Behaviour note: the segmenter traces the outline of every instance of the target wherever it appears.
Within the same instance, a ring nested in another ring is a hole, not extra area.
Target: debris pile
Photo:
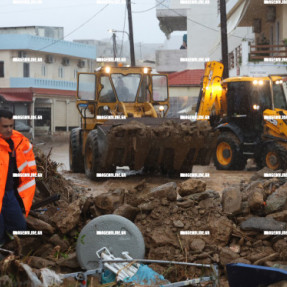
[[[61,174],[57,172],[57,168],[61,165],[51,160],[50,157],[52,149],[50,151],[47,156],[39,149],[34,147],[34,151],[37,168],[37,172],[42,174],[42,177],[36,177],[36,183],[37,189],[35,194],[34,203],[35,203],[56,194],[60,194],[61,199],[69,203],[75,200],[77,193],[73,185],[64,178]]]
[[[5,248],[16,251],[10,265],[15,263],[21,257],[30,267],[37,268],[50,267],[57,272],[68,273],[80,270],[75,251],[75,244],[80,231],[92,218],[106,214],[116,214],[127,218],[135,223],[143,234],[146,246],[146,259],[155,259],[190,262],[208,264],[217,263],[220,268],[222,286],[226,286],[226,274],[225,265],[229,263],[242,263],[282,267],[287,266],[287,180],[283,178],[264,178],[264,173],[271,171],[264,169],[257,172],[255,176],[247,183],[242,182],[239,187],[235,185],[224,189],[221,197],[218,192],[206,189],[206,182],[196,179],[189,179],[178,184],[172,182],[150,189],[145,179],[130,190],[119,188],[97,196],[88,198],[75,196],[71,202],[64,200],[51,205],[45,213],[27,217],[29,229],[43,231],[43,236],[22,237],[7,244]],[[194,267],[166,266],[151,264],[151,268],[172,282],[202,275],[202,270]],[[2,274],[7,274],[2,270],[8,266],[7,261],[5,265],[0,263]]]
[[[110,213],[121,215],[133,221],[140,229],[145,239],[146,249],[146,258],[192,262],[208,264],[215,263],[219,264],[224,275],[224,266],[229,263],[243,263],[270,266],[287,266],[287,238],[286,234],[287,216],[287,186],[286,179],[280,178],[264,178],[264,173],[271,171],[264,169],[256,173],[249,183],[243,183],[239,186],[232,186],[223,190],[222,197],[216,192],[211,190],[206,190],[206,184],[203,180],[190,179],[179,184],[171,182],[150,190],[146,188],[147,184],[143,181],[132,190],[117,189],[101,195],[95,198],[90,198],[88,210],[92,217]],[[153,266],[154,270],[163,274],[168,280],[186,280],[186,270],[171,268],[167,271],[161,266]],[[190,268],[189,273],[192,277],[199,272]]]

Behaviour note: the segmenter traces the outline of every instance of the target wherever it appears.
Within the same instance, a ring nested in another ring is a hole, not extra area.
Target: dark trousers
[[[22,211],[18,201],[15,195],[14,190],[7,190],[9,191],[5,191],[2,204],[2,210],[0,216],[0,243],[3,243],[5,240],[5,236],[6,232],[12,234],[14,230],[15,231],[19,231],[26,230],[27,226],[26,221],[22,213]]]

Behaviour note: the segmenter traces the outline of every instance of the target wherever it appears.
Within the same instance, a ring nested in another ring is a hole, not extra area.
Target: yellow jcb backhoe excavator
[[[287,105],[283,87],[283,82],[281,77],[277,76],[261,77],[257,78],[253,77],[239,77],[227,78],[222,81],[223,67],[221,63],[213,61],[207,63],[203,79],[202,88],[199,97],[197,107],[197,116],[209,116],[211,126],[220,131],[217,141],[216,148],[214,155],[214,162],[217,169],[226,170],[240,170],[244,169],[248,158],[253,158],[256,162],[259,168],[266,166],[273,170],[282,169],[287,169]]]

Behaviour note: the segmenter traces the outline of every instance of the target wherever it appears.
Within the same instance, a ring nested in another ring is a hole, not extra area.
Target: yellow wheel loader
[[[229,78],[222,80],[223,66],[221,63],[213,61],[207,63],[203,79],[202,88],[198,99],[197,112],[198,116],[209,116],[210,123],[213,128],[220,131],[217,141],[214,157],[214,162],[217,169],[224,170],[240,170],[244,169],[248,158],[253,158],[256,162],[259,168],[266,166],[272,170],[283,169],[287,169],[287,105],[283,87],[283,82],[281,77],[277,76],[261,77],[257,78],[253,77],[239,77]]]
[[[153,174],[157,172],[168,175],[174,175],[191,172],[193,164],[209,164],[216,141],[216,136],[208,122],[191,122],[178,119],[171,119],[165,118],[169,108],[168,84],[166,75],[158,74],[152,74],[150,68],[136,67],[101,67],[94,73],[78,73],[77,107],[81,115],[81,128],[72,129],[70,136],[70,169],[74,172],[85,172],[90,179],[97,180],[103,174],[115,174],[117,166],[129,166],[131,170],[143,170]]]

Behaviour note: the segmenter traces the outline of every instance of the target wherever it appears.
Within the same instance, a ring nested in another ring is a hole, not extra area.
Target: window
[[[51,108],[37,107],[35,107],[35,115],[39,115],[42,116],[42,120],[36,120],[35,122],[35,126],[39,127],[40,126],[47,126],[51,127]]]
[[[0,77],[4,77],[4,61],[0,61]]]
[[[23,63],[23,77],[30,77],[30,64],[28,63]]]
[[[158,75],[153,75],[152,78],[152,83],[153,97],[154,101],[166,101],[168,98],[168,89],[167,78],[166,76]]]
[[[59,67],[58,72],[58,76],[59,78],[63,78],[64,74],[63,68],[61,67]]]
[[[108,76],[102,76],[101,78],[101,82],[102,88],[100,94],[100,102],[104,103],[115,102],[116,102],[116,98],[111,84]]]
[[[46,65],[43,64],[42,66],[41,73],[42,71],[42,76],[46,76],[46,71],[47,73],[46,69]]]
[[[274,108],[283,109],[287,109],[286,99],[284,95],[284,93],[283,86],[280,84],[274,84],[273,82],[273,86],[274,104]]]
[[[96,98],[96,75],[94,74],[81,74],[79,75],[78,88],[78,97],[82,100],[90,101],[94,101]]]
[[[142,103],[146,102],[150,102],[151,98],[149,88],[148,90],[149,82],[150,78],[146,75],[144,75],[143,78],[139,93],[138,100],[138,102]]]
[[[276,24],[276,45],[280,45],[280,24],[278,21]]]
[[[119,101],[128,102],[135,102],[140,82],[141,78],[141,74],[130,74],[126,75],[120,74],[112,74],[111,76]]]

